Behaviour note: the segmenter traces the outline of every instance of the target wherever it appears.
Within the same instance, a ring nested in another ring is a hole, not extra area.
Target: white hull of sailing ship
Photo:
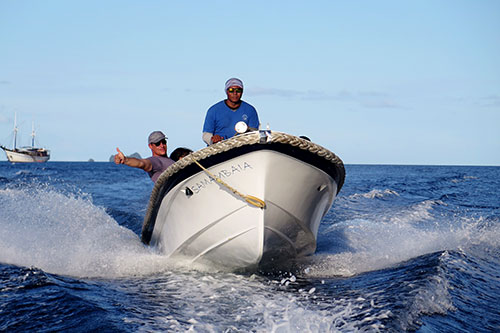
[[[4,150],[9,161],[15,163],[22,163],[43,162],[47,162],[50,157],[47,150],[43,149],[36,149],[34,150],[30,148],[22,150],[18,149],[17,151],[12,150],[2,147]]]
[[[191,163],[192,159],[201,156],[204,150],[216,149],[215,145],[194,153],[175,164],[183,163],[197,169],[194,174],[180,181],[159,198],[150,201],[150,209],[157,205],[157,209],[149,244],[158,247],[166,256],[187,258],[193,262],[208,262],[233,269],[251,269],[315,253],[317,235],[320,222],[331,206],[339,188],[337,181],[326,172],[290,154],[266,148],[267,141],[253,150],[209,166],[206,173],[198,166]],[[265,202],[265,207],[261,208],[245,200],[247,194]],[[332,152],[341,174],[340,187],[343,183],[344,171],[342,162]],[[299,138],[288,136],[309,147],[317,146]],[[143,242],[145,229],[152,223],[146,217],[143,229]],[[161,180],[166,177],[164,173],[157,182],[155,189],[162,187]],[[247,135],[259,136],[258,131]],[[287,134],[274,133],[274,137]],[[201,167],[205,160],[199,159]],[[174,172],[169,178],[176,177]],[[213,178],[222,180],[222,184]]]
[[[29,146],[18,148],[16,147],[18,127],[17,129],[17,117],[15,114],[14,123],[14,127],[13,131],[14,135],[14,139],[13,150],[0,145],[0,148],[4,150],[8,160],[13,163],[20,163],[47,162],[50,158],[50,151],[43,148],[39,148],[35,147],[35,133],[34,122],[32,125],[32,142],[31,146]]]

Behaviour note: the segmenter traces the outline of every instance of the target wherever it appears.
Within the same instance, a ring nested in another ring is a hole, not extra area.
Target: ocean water
[[[500,167],[348,165],[345,185],[319,228],[317,254],[297,261],[291,271],[239,274],[215,270],[210,267],[191,267],[185,263],[168,260],[140,242],[140,232],[152,185],[145,172],[109,163],[50,162],[45,164],[12,164],[0,161],[0,331],[143,332],[384,332],[499,332],[500,326]]]

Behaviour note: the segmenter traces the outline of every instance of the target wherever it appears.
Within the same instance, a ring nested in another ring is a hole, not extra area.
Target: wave
[[[399,196],[399,193],[393,190],[388,189],[382,190],[375,189],[365,193],[356,193],[351,195],[347,197],[348,199],[365,198],[370,199],[381,198],[385,198],[389,196]]]
[[[389,220],[394,222],[409,223],[418,223],[424,220],[434,219],[435,217],[433,214],[436,207],[441,206],[446,206],[446,203],[440,200],[425,200],[403,208],[397,212],[392,215],[388,216]]]
[[[301,264],[307,275],[319,277],[350,276],[366,272],[387,268],[426,254],[444,251],[454,251],[460,249],[470,251],[480,249],[484,251],[493,251],[500,248],[500,226],[498,218],[491,218],[449,215],[438,216],[434,214],[435,207],[444,204],[438,200],[427,200],[389,214],[368,216],[361,218],[356,218],[332,225],[319,233],[318,239],[328,239],[328,244],[315,256],[306,258]]]
[[[89,195],[62,193],[43,185],[31,185],[19,188],[0,189],[0,206],[2,210],[0,221],[3,230],[0,234],[0,262],[20,266],[39,268],[47,272],[65,275],[85,277],[110,277],[140,274],[146,274],[163,270],[167,266],[166,259],[141,243],[137,235],[130,230],[121,226],[106,213],[105,209],[94,205]]]
[[[479,179],[479,177],[473,176],[467,176],[465,175],[459,178],[455,178],[451,179],[451,182],[454,183],[458,183],[470,180],[475,180]]]

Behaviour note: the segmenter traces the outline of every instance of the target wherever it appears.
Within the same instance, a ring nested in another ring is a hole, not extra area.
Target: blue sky
[[[52,150],[53,161],[107,161],[117,146],[127,154],[138,152],[145,157],[151,155],[145,139],[152,130],[163,130],[169,138],[168,152],[180,145],[197,149],[205,147],[200,135],[207,108],[224,98],[224,81],[233,76],[241,78],[246,86],[243,99],[257,107],[262,126],[296,135],[305,135],[336,153],[346,163],[500,165],[500,1],[489,0],[394,1],[128,1],[0,0],[0,144],[12,146],[13,113],[17,113],[20,144],[29,144],[32,120],[36,126],[38,144]]]

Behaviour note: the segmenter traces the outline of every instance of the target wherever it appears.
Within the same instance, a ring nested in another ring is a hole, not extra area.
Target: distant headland
[[[131,157],[139,159],[142,159],[141,155],[137,152],[134,153],[130,155],[127,155],[127,157]],[[115,155],[114,154],[110,156],[109,160],[110,162],[114,162],[114,157]]]

